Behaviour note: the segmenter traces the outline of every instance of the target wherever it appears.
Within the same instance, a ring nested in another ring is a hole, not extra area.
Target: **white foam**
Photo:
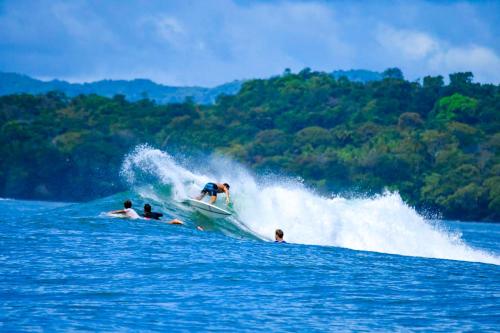
[[[404,255],[481,262],[500,265],[500,258],[492,254],[471,247],[464,243],[459,235],[448,232],[419,215],[416,211],[404,203],[398,193],[387,193],[371,198],[349,199],[340,197],[326,198],[318,195],[307,189],[299,181],[270,180],[259,182],[241,166],[227,159],[221,158],[212,158],[204,163],[205,169],[201,174],[189,171],[178,163],[167,153],[145,146],[140,146],[126,158],[122,168],[122,174],[132,185],[139,173],[154,175],[161,183],[173,185],[173,199],[179,201],[188,196],[195,196],[205,183],[210,181],[227,182],[231,185],[231,192],[237,217],[236,223],[245,226],[261,239],[272,240],[276,228],[284,229],[286,241],[293,243],[334,246],[354,249]]]

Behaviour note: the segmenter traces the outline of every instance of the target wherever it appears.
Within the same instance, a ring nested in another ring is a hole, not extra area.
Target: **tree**
[[[449,122],[454,120],[459,121],[466,123],[473,123],[476,119],[477,110],[478,102],[473,98],[467,97],[457,93],[456,93],[451,96],[444,97],[439,100],[436,106],[435,118],[438,124],[445,124]]]
[[[424,123],[424,122],[418,113],[407,112],[400,115],[398,122],[398,127],[401,129],[408,129],[421,127]]]
[[[404,77],[402,72],[399,68],[395,67],[393,68],[389,68],[385,70],[382,74],[383,77],[387,79],[388,78],[393,79],[404,80]]]
[[[316,126],[310,127],[305,128],[298,132],[295,136],[295,145],[299,147],[310,144],[313,147],[317,147],[321,145],[325,145],[331,143],[332,139],[329,131],[323,128]]]
[[[423,87],[426,89],[439,89],[443,87],[444,85],[444,81],[443,76],[440,75],[435,77],[429,76],[425,76],[423,80]]]
[[[473,73],[471,72],[458,72],[449,75],[450,81],[450,86],[455,87],[463,87],[468,85],[472,83],[473,79]]]

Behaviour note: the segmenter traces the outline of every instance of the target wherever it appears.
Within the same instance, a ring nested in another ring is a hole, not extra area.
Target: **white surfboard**
[[[123,214],[119,214],[111,213],[107,212],[109,213],[101,213],[105,216],[113,218],[130,219],[130,217]]]
[[[108,212],[109,213],[101,213],[101,215],[103,215],[107,217],[115,218],[126,219],[136,219],[140,218],[140,216],[133,218],[124,214],[120,214]]]
[[[185,200],[186,205],[187,204],[204,214],[213,217],[226,217],[232,215],[232,213],[228,211],[211,204],[198,200],[189,198]]]

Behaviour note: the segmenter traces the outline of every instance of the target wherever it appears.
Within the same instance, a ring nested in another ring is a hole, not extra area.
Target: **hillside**
[[[336,79],[340,79],[341,77],[345,77],[351,81],[356,82],[361,82],[366,83],[371,81],[375,81],[382,80],[384,77],[383,73],[373,71],[363,70],[356,70],[352,69],[350,70],[337,70],[332,72],[332,76],[336,78]]]
[[[58,91],[62,92],[68,96],[73,97],[82,94],[95,94],[106,97],[112,97],[118,94],[124,95],[130,101],[136,101],[144,98],[148,98],[162,104],[183,102],[187,97],[192,97],[195,102],[201,104],[212,104],[219,95],[224,94],[232,95],[238,92],[241,86],[241,81],[235,81],[212,88],[196,87],[175,87],[158,84],[150,80],[142,79],[137,79],[129,81],[123,80],[104,80],[88,83],[70,83],[58,80],[46,81],[37,80],[25,75],[10,73],[4,73],[0,72],[0,95],[5,95],[21,93],[37,94],[44,93],[51,91]]]
[[[243,81],[234,81],[217,86],[213,88],[195,87],[178,87],[162,85],[146,79],[137,79],[129,81],[125,80],[104,80],[88,83],[71,83],[59,80],[45,81],[38,80],[22,74],[0,72],[0,95],[21,94],[19,93],[37,94],[46,93],[52,91],[59,91],[70,97],[72,97],[82,94],[95,94],[106,97],[112,97],[118,94],[124,95],[128,101],[137,101],[141,99],[147,98],[161,104],[176,103],[182,103],[187,97],[192,97],[194,102],[200,104],[213,104],[218,96],[223,94],[228,95],[233,95],[237,93],[241,87]],[[351,81],[364,82],[379,80],[383,78],[382,73],[364,70],[338,70],[331,73],[335,78],[346,77]]]

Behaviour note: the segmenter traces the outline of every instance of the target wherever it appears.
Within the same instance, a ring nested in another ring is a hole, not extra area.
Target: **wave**
[[[269,241],[273,239],[275,229],[279,228],[284,230],[286,240],[291,243],[342,247],[351,249],[412,256],[490,263],[500,265],[500,258],[485,251],[470,247],[462,240],[461,235],[447,231],[437,222],[427,220],[406,204],[397,193],[388,193],[369,198],[324,197],[307,188],[298,180],[269,177],[258,178],[239,164],[224,157],[213,156],[199,160],[191,160],[184,158],[175,158],[166,152],[143,145],[138,147],[126,157],[122,167],[121,173],[125,180],[143,197],[160,202],[165,202],[184,210],[188,209],[180,203],[186,198],[196,196],[205,183],[210,181],[227,182],[231,185],[231,196],[236,214],[224,226],[220,223],[215,225],[227,232],[231,228],[260,239]]]

